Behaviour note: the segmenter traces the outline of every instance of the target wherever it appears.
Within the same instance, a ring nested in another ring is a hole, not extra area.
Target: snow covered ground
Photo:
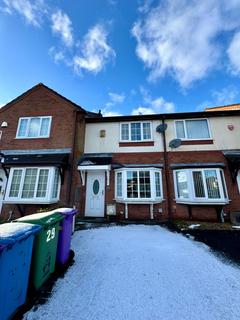
[[[75,263],[68,271],[65,278],[58,280],[54,288],[52,296],[46,304],[39,306],[36,312],[32,310],[25,315],[25,320],[59,320],[63,319],[74,320],[183,320],[229,320],[240,319],[240,269],[223,262],[216,258],[205,245],[192,241],[178,234],[172,233],[158,226],[136,226],[109,227],[76,232],[73,238],[73,248],[76,254]]]

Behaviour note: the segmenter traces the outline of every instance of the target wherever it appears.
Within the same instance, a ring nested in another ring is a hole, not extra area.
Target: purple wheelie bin
[[[73,220],[78,211],[76,209],[70,208],[60,208],[53,211],[61,214],[65,217],[64,218],[61,223],[61,229],[59,233],[59,236],[57,250],[57,254],[56,263],[58,267],[64,267],[67,263],[69,261],[70,255],[71,242],[72,230]]]

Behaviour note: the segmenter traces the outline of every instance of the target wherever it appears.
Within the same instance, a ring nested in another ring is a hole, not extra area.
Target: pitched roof
[[[70,100],[52,89],[42,83],[38,83],[38,84],[34,86],[28,90],[11,101],[9,102],[0,109],[0,112],[4,111],[5,109],[10,107],[14,104],[23,99],[30,94],[35,91],[41,88],[44,88],[48,90],[62,99],[71,104],[79,110],[77,111],[80,111],[84,113],[87,111],[80,106]]]
[[[240,104],[232,104],[230,105],[220,106],[209,108],[205,108],[206,113],[207,112],[218,111],[225,111],[240,110]]]

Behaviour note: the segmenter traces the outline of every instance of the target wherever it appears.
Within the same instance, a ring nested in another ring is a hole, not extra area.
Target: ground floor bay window
[[[10,169],[9,177],[4,201],[6,203],[38,204],[46,204],[55,203],[59,200],[60,188],[60,178],[59,169],[56,167],[15,167]]]
[[[162,177],[161,170],[153,168],[136,168],[132,169],[126,168],[123,168],[115,170],[115,199],[120,201],[132,203],[143,202],[161,202],[163,197],[162,188]]]
[[[228,198],[224,176],[223,170],[216,168],[202,168],[200,169],[180,169],[174,171],[174,180],[176,200],[178,203],[195,204],[224,204],[228,203]]]

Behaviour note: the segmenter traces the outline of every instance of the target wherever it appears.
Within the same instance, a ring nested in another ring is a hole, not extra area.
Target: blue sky
[[[181,0],[177,1],[131,0],[48,1],[44,0],[0,0],[0,105],[3,105],[36,84],[42,82],[87,109],[93,111],[101,110],[106,115],[192,111],[201,110],[206,106],[214,106],[240,102],[239,82],[240,78],[240,22],[239,18],[240,0]]]

